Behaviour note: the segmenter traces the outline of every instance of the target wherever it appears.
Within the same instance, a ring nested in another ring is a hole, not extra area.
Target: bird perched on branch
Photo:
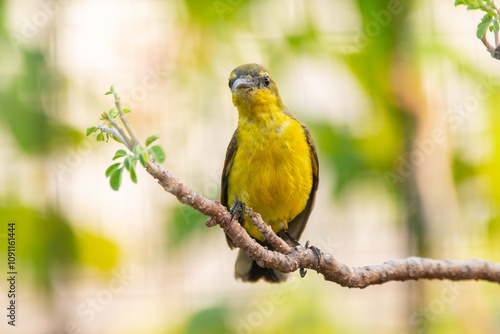
[[[231,72],[229,79],[229,87],[232,93],[233,104],[237,107],[239,115],[238,124],[227,149],[221,183],[221,203],[233,212],[243,210],[239,221],[252,237],[269,248],[262,235],[244,214],[245,206],[260,214],[265,222],[269,224],[276,233],[292,245],[296,245],[305,227],[313,207],[318,183],[318,159],[314,143],[310,132],[305,125],[298,121],[282,102],[276,83],[265,68],[257,64],[246,64],[238,67]],[[262,268],[240,249],[235,266],[235,277],[244,281],[255,282],[261,278],[270,282],[280,282],[286,280],[286,275],[273,269]],[[233,242],[227,237],[228,246],[234,248]]]

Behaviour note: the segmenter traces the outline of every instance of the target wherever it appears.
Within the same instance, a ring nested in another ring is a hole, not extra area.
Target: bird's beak
[[[251,79],[247,77],[241,77],[237,79],[234,82],[231,90],[232,90],[233,93],[236,89],[243,88],[250,88],[254,86],[254,85]]]

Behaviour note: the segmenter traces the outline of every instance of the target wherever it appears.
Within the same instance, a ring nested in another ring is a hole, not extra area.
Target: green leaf
[[[467,5],[467,10],[472,10],[481,8],[484,4],[484,0],[462,0],[464,1],[457,0],[456,3]]]
[[[98,130],[98,126],[91,126],[93,127],[88,127],[86,130],[86,136],[88,136]]]
[[[480,39],[484,36],[488,28],[491,24],[494,19],[492,18],[487,14],[483,17],[483,18],[481,22],[478,24],[476,36]]]
[[[454,6],[463,5],[467,4],[463,1],[465,0],[456,0],[454,4]]]
[[[494,0],[486,0],[486,6],[491,7],[489,8],[494,10],[496,8],[496,4],[495,4]]]
[[[149,156],[147,151],[141,146],[134,146],[133,149],[133,151],[135,158],[140,160],[141,164],[145,167],[146,167],[146,165],[149,160]]]
[[[135,170],[135,164],[131,164],[130,173],[131,180],[135,183],[137,183],[137,178]]]
[[[153,142],[158,139],[159,139],[159,136],[155,134],[153,135],[152,135],[148,137],[147,136],[146,143],[146,147],[147,147]]]
[[[115,92],[114,85],[113,83],[110,87],[110,92],[114,93]]]
[[[132,111],[130,109],[126,108],[123,109],[124,114],[130,113]]]
[[[110,91],[108,91],[104,94],[107,95],[114,94]]]
[[[118,113],[115,108],[111,108],[108,112],[108,113],[111,118],[115,118],[118,117]]]
[[[137,145],[133,147],[133,152],[135,156],[138,156],[139,154],[140,147],[141,146]]]
[[[131,156],[127,156],[129,157],[125,158],[124,163],[124,167],[128,170],[130,171],[131,160],[132,158]]]
[[[104,141],[104,136],[102,132],[98,134],[97,137],[97,141]]]
[[[494,19],[493,22],[493,27],[495,32],[498,32],[500,29],[499,23],[497,19]]]
[[[119,151],[118,149],[112,159],[113,160],[115,160],[121,157],[126,156],[127,156],[127,152],[125,150],[121,149]]]
[[[149,163],[149,155],[147,151],[144,151],[139,155],[139,159],[144,168],[145,166],[146,168],[148,161]]]
[[[116,163],[108,167],[105,173],[106,175],[106,177],[108,177],[115,171],[116,171],[121,164],[122,163]]]
[[[160,145],[156,145],[150,148],[149,147],[149,151],[152,155],[154,159],[155,160],[159,163],[163,163],[166,157],[166,155],[163,149]]]
[[[476,3],[470,3],[469,5],[468,3],[467,10],[472,10],[481,8],[481,5]]]
[[[111,174],[110,181],[110,185],[113,190],[118,190],[121,184],[121,180],[123,169],[123,167],[117,169]]]

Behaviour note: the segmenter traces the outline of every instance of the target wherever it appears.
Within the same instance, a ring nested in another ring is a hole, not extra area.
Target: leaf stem
[[[120,98],[117,93],[114,91],[113,92],[115,100],[115,105],[119,114],[119,117],[125,128],[130,136],[132,140],[132,146],[139,146],[143,147],[141,140],[139,138],[135,132],[130,125],[123,111],[121,104]]]
[[[100,126],[101,131],[106,132],[112,134],[118,139],[131,151],[133,150],[133,143],[130,138],[126,135],[123,129],[110,117],[108,113],[104,112],[101,116],[115,129],[109,128],[104,126]],[[108,131],[103,129],[105,129],[110,129]],[[114,130],[113,133],[109,131],[111,131],[112,130]]]

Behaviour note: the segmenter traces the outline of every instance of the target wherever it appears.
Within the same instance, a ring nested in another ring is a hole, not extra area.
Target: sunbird
[[[232,100],[239,113],[238,124],[227,149],[221,180],[221,203],[233,212],[239,204],[260,214],[265,222],[271,226],[274,231],[291,245],[296,245],[305,227],[314,205],[316,192],[318,187],[318,157],[310,130],[294,116],[283,103],[276,84],[269,72],[263,66],[256,64],[244,64],[234,69],[229,76],[229,87],[232,93]],[[277,283],[286,280],[286,275],[276,270],[261,267],[240,249],[235,266],[235,278],[254,283],[262,277],[265,281]],[[252,237],[265,246],[270,247],[248,217],[242,214],[239,221]],[[231,249],[235,247],[231,239],[226,236],[228,244]]]

